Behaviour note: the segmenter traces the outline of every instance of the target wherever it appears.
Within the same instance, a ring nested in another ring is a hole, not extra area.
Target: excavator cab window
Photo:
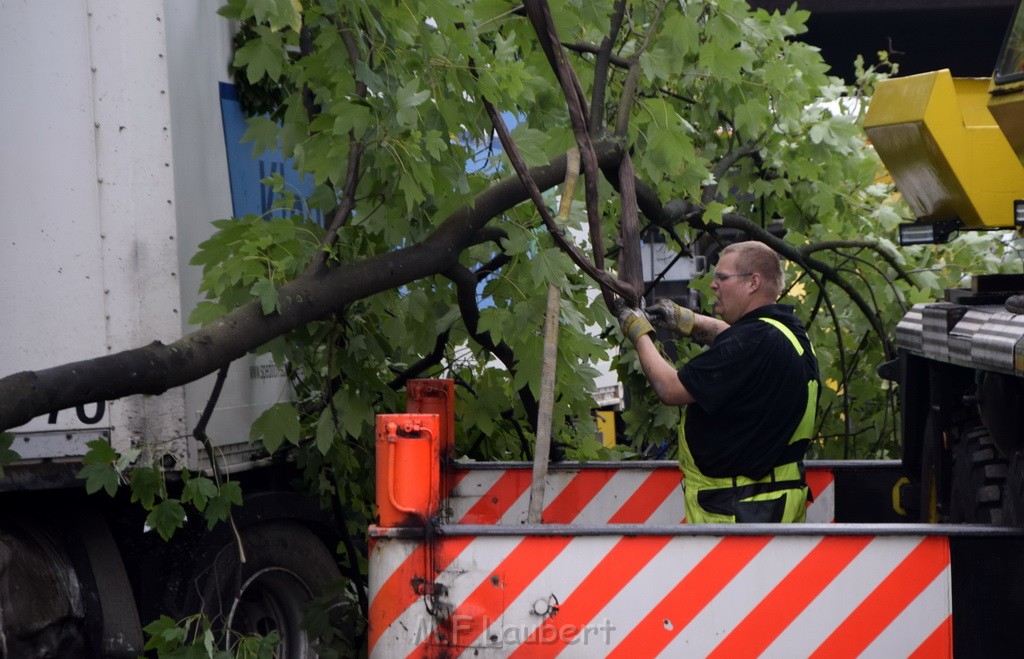
[[[1023,2],[1018,4],[1006,34],[994,74],[994,81],[998,85],[1024,80],[1024,14],[1021,10]]]

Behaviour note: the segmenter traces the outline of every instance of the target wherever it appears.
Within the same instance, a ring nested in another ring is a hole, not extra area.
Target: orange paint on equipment
[[[435,414],[377,415],[376,440],[376,500],[380,525],[386,527],[421,526],[438,511],[440,500],[440,462],[439,458],[440,428],[439,417]]]
[[[454,459],[455,446],[454,393],[454,381],[447,379],[411,379],[406,382],[406,412],[420,414],[437,414],[439,423],[438,444],[439,475],[438,492],[441,497],[447,497],[453,485],[451,471],[448,466]]]
[[[616,544],[586,578],[559,607],[553,616],[543,622],[511,656],[516,657],[542,657],[555,656],[577,637],[577,633],[567,633],[563,630],[582,630],[636,575],[637,571],[651,561],[671,541],[671,536],[651,536],[626,537]],[[554,639],[540,644],[538,639]]]
[[[434,571],[443,571],[471,542],[473,538],[469,536],[448,539],[441,545],[445,552],[438,552],[433,556],[434,566],[427,565],[430,558],[425,544],[419,544],[415,549],[388,578],[371,600],[369,622],[368,647],[371,654],[382,633],[386,630],[408,609],[422,598],[411,585],[416,578],[428,579],[424,575],[429,573],[432,580]]]
[[[822,658],[857,656],[950,564],[948,544],[945,538],[933,536],[925,538],[902,562],[853,612],[838,629],[833,632],[812,656]]]
[[[634,655],[640,650],[646,656],[652,656],[661,652],[704,608],[771,540],[771,536],[729,536],[722,539],[630,632],[608,657],[619,657]],[[669,617],[671,624],[665,624]]]
[[[647,521],[657,509],[680,485],[680,476],[678,471],[658,470],[653,471],[609,520],[608,524],[641,524]],[[683,500],[680,496],[680,508]]]
[[[834,483],[834,475],[830,470],[824,469],[808,469],[806,473],[806,481],[813,497],[817,499],[828,487]]]
[[[708,657],[760,656],[778,636],[850,563],[872,540],[872,536],[826,537],[798,564],[787,575],[714,650]]]
[[[412,379],[406,382],[406,412],[417,414],[436,414],[439,418],[439,454],[441,462],[445,464],[454,457],[454,384],[453,380],[433,379]],[[447,489],[443,490],[447,496]]]
[[[609,481],[612,476],[611,472],[598,472],[582,472],[576,475],[569,483],[544,509],[542,513],[542,522],[548,524],[570,524]]]
[[[933,659],[936,657],[953,657],[952,635],[952,617],[948,616],[926,640],[910,655],[910,659]]]
[[[484,622],[488,618],[478,615],[484,611],[495,620],[500,620],[506,606],[515,600],[544,569],[566,548],[573,538],[564,536],[528,536],[491,572],[491,576],[483,580],[471,594],[415,649],[407,656],[412,657],[432,656],[427,652],[430,646],[442,646],[451,644],[455,648],[467,647],[481,634],[485,631]],[[495,592],[500,592],[502,605],[496,604]],[[446,553],[442,541],[440,553]],[[459,624],[457,630],[452,624]]]
[[[498,524],[503,516],[526,491],[530,487],[531,472],[524,470],[507,470],[500,477],[455,523],[462,524]]]

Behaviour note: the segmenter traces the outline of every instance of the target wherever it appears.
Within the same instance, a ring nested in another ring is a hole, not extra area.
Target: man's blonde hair
[[[773,249],[758,241],[745,241],[728,245],[721,251],[720,256],[732,253],[736,255],[735,263],[739,272],[759,274],[768,291],[777,299],[781,293],[784,285],[784,276],[781,258]]]

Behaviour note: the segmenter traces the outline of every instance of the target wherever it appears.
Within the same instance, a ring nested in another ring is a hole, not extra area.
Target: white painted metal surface
[[[56,3],[6,1],[0,7],[0,52],[5,100],[0,106],[0,225],[4,239],[0,278],[7,313],[0,329],[4,371],[33,370],[103,355],[154,340],[173,340],[181,332],[169,108],[162,2],[155,0],[131,2],[66,0]],[[84,424],[74,409],[31,421],[17,432],[113,428],[115,444],[122,448],[135,438],[162,438],[165,450],[173,449],[183,413],[180,392],[156,399],[132,397],[107,406],[103,418]],[[54,449],[56,456],[68,454],[66,449]]]
[[[6,95],[0,106],[0,287],[7,313],[0,323],[0,375],[45,368],[137,347],[155,340],[171,342],[192,329],[186,319],[196,303],[201,271],[187,262],[212,230],[212,221],[233,215],[219,86],[228,80],[232,26],[216,14],[221,0],[53,0],[0,0],[0,80]],[[91,406],[36,419],[15,431],[23,448],[35,437],[59,437],[70,432],[75,441],[47,440],[22,453],[33,458],[80,456],[85,436],[107,432],[118,450],[145,441],[159,454],[174,454],[182,467],[201,465],[206,459],[188,438],[212,388],[212,377],[158,397],[134,397],[107,404],[100,418]],[[278,371],[250,357],[234,364],[209,432],[237,469],[253,461],[247,433],[251,421],[266,405],[288,397],[286,382]]]

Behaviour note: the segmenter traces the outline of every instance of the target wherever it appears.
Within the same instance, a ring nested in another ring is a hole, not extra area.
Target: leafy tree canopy
[[[866,457],[891,451],[894,425],[892,403],[873,371],[892,352],[887,338],[903,310],[961,275],[954,264],[1002,259],[999,240],[967,241],[954,249],[897,251],[888,240],[901,213],[859,126],[874,84],[892,68],[886,59],[864,70],[855,88],[831,77],[817,50],[795,39],[805,30],[806,11],[765,12],[738,0],[510,2],[503,0],[354,1],[231,0],[219,12],[240,24],[233,70],[252,118],[247,136],[256,152],[279,144],[316,183],[316,193],[298,204],[280,178],[275,180],[283,208],[307,208],[287,219],[248,217],[220,221],[193,261],[203,267],[206,300],[191,315],[204,328],[169,346],[158,344],[76,365],[0,379],[0,411],[0,427],[12,427],[49,410],[137,393],[156,394],[215,371],[259,345],[289,367],[299,394],[297,404],[272,407],[251,431],[270,450],[310,439],[320,458],[362,465],[375,409],[399,409],[398,392],[409,377],[445,375],[460,383],[460,452],[478,458],[528,458],[537,417],[545,291],[553,283],[562,292],[554,435],[571,457],[598,457],[588,416],[595,376],[611,362],[628,385],[638,384],[630,350],[619,363],[617,334],[606,304],[618,296],[635,303],[642,291],[637,262],[639,232],[653,229],[684,254],[699,240],[712,243],[744,236],[765,241],[788,259],[788,296],[808,322],[824,368],[819,454]],[[675,415],[631,385],[630,436],[634,449],[669,438]],[[571,183],[576,153],[582,185],[557,219],[553,209]],[[129,377],[111,375],[123,363],[145,364]],[[691,285],[707,294],[706,276]]]

